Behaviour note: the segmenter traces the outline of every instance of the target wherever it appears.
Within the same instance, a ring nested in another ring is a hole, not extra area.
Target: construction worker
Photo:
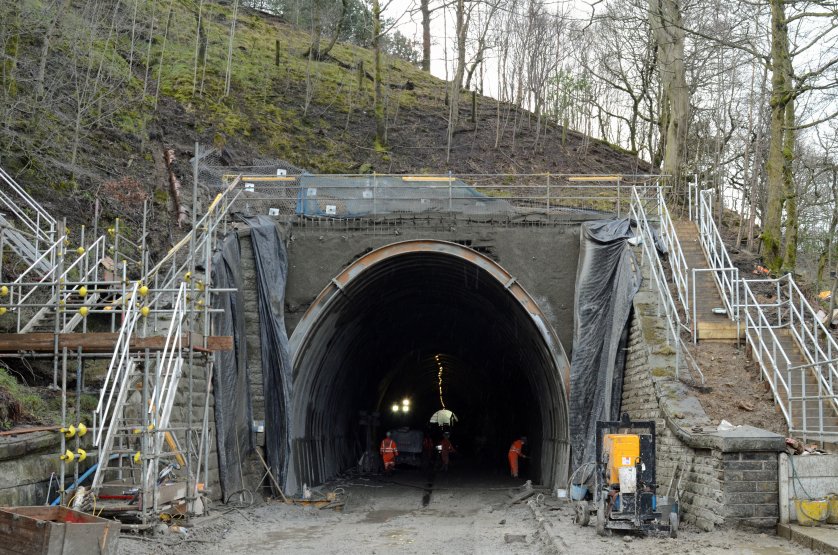
[[[433,458],[434,452],[434,443],[429,432],[426,431],[424,434],[422,448],[422,465],[424,470],[430,470],[432,465]]]
[[[518,458],[529,458],[523,454],[523,447],[527,442],[527,436],[521,436],[520,438],[512,442],[508,454],[508,459],[510,467],[511,475],[514,478],[518,478],[519,470]]]
[[[456,451],[453,445],[450,440],[450,434],[447,432],[445,432],[442,440],[440,446],[440,456],[442,464],[442,470],[447,472],[451,453],[455,453]]]
[[[385,474],[391,474],[395,469],[395,462],[398,455],[397,443],[391,438],[391,432],[388,431],[385,438],[381,441],[380,452],[383,461]]]

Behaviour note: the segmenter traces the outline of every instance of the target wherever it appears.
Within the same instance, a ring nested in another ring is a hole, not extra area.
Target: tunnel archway
[[[563,347],[535,301],[509,272],[487,256],[455,243],[431,240],[414,240],[390,244],[361,256],[332,279],[317,297],[295,329],[290,341],[293,362],[292,445],[287,488],[294,493],[304,484],[318,484],[357,464],[367,440],[360,424],[361,412],[379,412],[381,424],[376,442],[384,430],[403,426],[421,429],[442,403],[460,418],[452,431],[466,451],[491,464],[502,465],[510,442],[519,434],[529,435],[531,448],[530,476],[535,483],[554,485],[565,481],[569,454],[567,384],[569,365]],[[391,412],[391,405],[405,398],[412,400],[409,414]]]

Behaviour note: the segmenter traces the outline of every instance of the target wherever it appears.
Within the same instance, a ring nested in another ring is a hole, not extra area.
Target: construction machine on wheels
[[[576,502],[574,520],[585,527],[594,517],[598,535],[608,535],[614,530],[648,532],[668,532],[670,537],[677,537],[679,518],[677,502],[670,502],[668,498],[657,497],[655,442],[655,421],[631,421],[625,413],[620,421],[598,421],[596,425],[596,458],[594,462],[593,489],[588,499]]]

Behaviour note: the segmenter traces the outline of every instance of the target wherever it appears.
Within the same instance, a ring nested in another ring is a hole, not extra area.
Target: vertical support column
[[[547,176],[546,205],[547,216],[548,222],[550,221],[551,199],[551,192],[550,188],[551,184],[551,175],[549,172],[545,175]]]

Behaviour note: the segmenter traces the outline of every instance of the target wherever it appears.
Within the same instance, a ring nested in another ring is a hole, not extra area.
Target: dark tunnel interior
[[[427,424],[432,414],[444,405],[459,418],[450,431],[459,456],[488,468],[505,469],[506,453],[512,440],[522,434],[529,436],[531,463],[527,470],[534,483],[553,483],[560,478],[567,439],[566,400],[561,381],[567,360],[554,334],[546,339],[546,323],[535,318],[521,303],[521,287],[517,298],[505,282],[486,269],[491,260],[479,258],[480,265],[450,252],[401,252],[362,269],[341,291],[336,291],[296,345],[290,489],[303,483],[318,484],[357,464],[368,440],[359,419],[362,411],[379,413],[380,424],[372,441],[374,451],[386,430],[406,427],[439,433],[439,427]],[[440,242],[448,250],[467,249]],[[406,398],[409,410],[401,409]]]

